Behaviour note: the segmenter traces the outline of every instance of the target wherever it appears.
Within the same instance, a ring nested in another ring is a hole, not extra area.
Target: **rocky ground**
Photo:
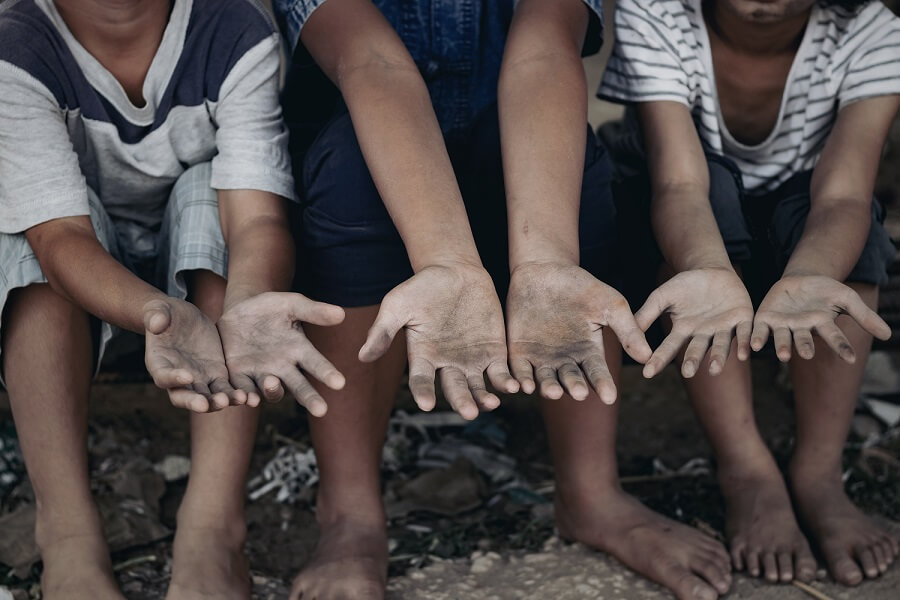
[[[552,516],[552,474],[536,402],[526,397],[508,398],[501,410],[465,426],[449,413],[416,414],[406,393],[400,396],[384,457],[385,499],[390,517],[391,557],[390,597],[401,600],[552,598],[665,598],[664,593],[599,553],[560,542],[554,535]],[[187,420],[151,385],[116,375],[117,382],[102,382],[94,387],[90,435],[93,486],[105,515],[119,576],[128,597],[137,600],[161,599],[168,581],[175,511],[189,470]],[[635,367],[627,367],[622,388],[619,455],[626,488],[656,510],[717,535],[723,528],[722,503],[714,482],[715,467],[674,370],[649,383],[643,380]],[[315,476],[304,415],[288,402],[267,407],[255,452],[248,493],[249,555],[254,568],[255,598],[284,598],[291,578],[308,557],[315,538],[313,491]],[[34,500],[15,451],[15,439],[8,408],[0,402],[0,454],[6,466],[0,470],[0,561],[0,584],[18,592],[17,598],[39,598],[39,565],[30,532]],[[900,436],[870,411],[873,405],[862,404],[846,454],[848,491],[868,512],[900,521]],[[754,361],[759,426],[783,465],[791,447],[791,394],[777,365],[767,357]],[[883,578],[851,591],[818,582],[815,587],[832,598],[889,599],[900,584],[900,568],[894,568]],[[873,362],[870,392],[895,400],[900,382],[893,355],[881,353]],[[730,598],[804,598],[807,593],[794,587],[770,586],[739,578]]]

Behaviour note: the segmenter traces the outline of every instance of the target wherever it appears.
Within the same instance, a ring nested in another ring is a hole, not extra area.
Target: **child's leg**
[[[727,535],[734,567],[739,570],[745,569],[753,576],[763,575],[770,581],[790,581],[794,576],[807,582],[815,576],[816,562],[797,524],[785,484],[777,465],[757,429],[753,410],[750,365],[739,361],[733,348],[725,367],[718,376],[708,375],[708,360],[703,362],[694,378],[684,380],[698,418],[714,449],[719,482],[727,505]]]
[[[172,579],[167,596],[168,600],[182,600],[212,598],[246,600],[250,598],[249,564],[243,551],[246,529],[244,510],[247,473],[253,449],[260,409],[233,407],[212,414],[191,414],[191,472],[187,489],[178,513],[178,525],[174,542]],[[220,276],[208,271],[195,271],[191,278],[191,301],[214,322],[221,315],[226,283]]]
[[[603,404],[593,392],[585,401],[577,402],[567,396],[555,401],[543,399],[542,406],[556,473],[556,520],[561,535],[609,553],[629,567],[668,588],[681,600],[713,600],[728,591],[731,581],[728,555],[718,542],[695,529],[670,520],[650,510],[622,490],[618,482],[615,447],[617,407]],[[622,349],[611,335],[605,343],[607,361],[618,388]]]
[[[121,599],[115,581],[98,511],[91,497],[88,473],[87,440],[87,416],[89,391],[94,353],[89,318],[86,313],[58,295],[46,284],[36,284],[11,293],[3,323],[3,368],[17,430],[37,503],[36,539],[43,559],[42,593],[45,599]]]
[[[388,419],[406,362],[405,344],[399,336],[388,354],[374,364],[361,363],[356,356],[377,313],[378,306],[347,309],[345,321],[336,327],[306,327],[308,338],[346,377],[347,384],[343,390],[335,391],[316,385],[328,405],[328,412],[323,418],[310,418],[310,426],[320,474],[316,508],[319,536],[314,555],[294,582],[291,598],[382,598],[386,584],[388,549],[380,476],[380,459]]]
[[[856,352],[856,363],[847,364],[817,338],[815,358],[807,361],[796,358],[791,361],[797,416],[797,434],[796,445],[790,468],[790,481],[800,520],[813,536],[834,578],[841,583],[851,585],[859,583],[866,576],[875,577],[884,572],[900,552],[897,540],[857,509],[846,496],[842,479],[842,453],[858,396],[872,337],[847,316],[836,319]],[[875,285],[849,284],[873,310],[877,305],[878,291]]]

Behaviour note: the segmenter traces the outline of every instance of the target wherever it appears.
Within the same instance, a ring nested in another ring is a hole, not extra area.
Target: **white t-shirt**
[[[900,94],[900,21],[878,0],[851,11],[821,2],[813,7],[806,30],[786,82],[779,115],[770,136],[758,145],[745,145],[734,139],[725,125],[718,102],[708,35],[701,8],[702,0],[618,0],[615,17],[616,44],[597,96],[622,103],[673,101],[683,103],[691,110],[704,150],[731,158],[742,171],[745,189],[752,194],[772,191],[793,175],[814,168],[841,108],[855,101],[878,96]]]
[[[88,187],[95,191],[111,217],[128,220],[150,228],[159,226],[174,182],[188,167],[211,160],[213,189],[251,189],[271,192],[291,199],[295,196],[286,128],[282,122],[279,98],[279,38],[273,23],[254,0],[175,0],[162,40],[143,83],[144,106],[133,105],[118,81],[78,42],[50,0],[11,0],[0,4],[0,233],[17,233],[52,219],[89,214]]]

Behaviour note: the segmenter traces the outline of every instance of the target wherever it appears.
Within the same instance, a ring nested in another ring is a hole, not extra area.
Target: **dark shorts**
[[[374,185],[358,144],[348,112],[343,112],[330,120],[306,152],[298,178],[303,200],[297,220],[298,273],[296,288],[311,298],[347,307],[376,305],[391,289],[413,275],[404,245]],[[497,113],[495,106],[480,117],[468,136],[447,145],[464,200],[470,223],[482,261],[494,279],[501,300],[505,299],[509,277],[506,207]],[[601,280],[608,280],[616,241],[616,216],[611,187],[611,165],[606,152],[589,130],[587,144],[580,219],[581,265]]]
[[[710,177],[710,201],[722,237],[732,262],[741,268],[752,297],[758,302],[781,275],[801,236],[810,210],[810,187],[812,171],[797,174],[773,192],[760,196],[750,196],[743,190],[741,172],[729,158],[716,155],[707,155]],[[657,283],[654,278],[662,259],[650,228],[650,193],[649,176],[641,174],[616,183],[614,187],[619,209],[619,225],[622,232],[622,251],[627,272],[626,295],[634,302],[642,302]],[[894,260],[895,248],[883,225],[885,213],[881,204],[873,199],[869,236],[858,262],[845,281],[883,286],[888,280],[888,268]]]

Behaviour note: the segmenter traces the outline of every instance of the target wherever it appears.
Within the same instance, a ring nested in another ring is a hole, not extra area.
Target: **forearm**
[[[871,206],[865,202],[853,201],[824,203],[813,203],[801,237],[784,271],[784,276],[817,275],[826,276],[841,282],[845,280],[859,259],[866,242],[871,222]]]
[[[414,270],[448,261],[459,261],[480,264],[463,202],[440,128],[433,110],[429,93],[420,75],[410,59],[409,64],[384,63],[365,65],[343,73],[338,81],[353,122],[355,131],[374,182],[404,242]]]
[[[499,85],[499,108],[507,202],[511,270],[526,262],[559,262],[577,265],[579,260],[579,214],[586,145],[587,95],[584,71],[576,49],[564,49],[559,52],[545,53],[509,60],[504,64]]]
[[[291,289],[295,265],[295,249],[292,235],[284,218],[261,217],[250,222],[238,232],[229,236],[227,241],[229,257],[228,279],[224,303],[225,310],[244,300],[265,292],[278,291],[287,291]]]
[[[146,303],[154,299],[171,300],[167,295],[138,278],[119,263],[100,245],[92,231],[86,232],[77,231],[47,235],[29,235],[29,240],[32,244],[48,282],[55,291],[98,318],[121,328],[140,333],[144,333],[143,308]]]
[[[663,186],[654,190],[651,205],[651,220],[658,246],[669,265],[678,272],[704,268],[732,268],[731,264],[708,199],[707,187],[697,183],[690,184]]]

